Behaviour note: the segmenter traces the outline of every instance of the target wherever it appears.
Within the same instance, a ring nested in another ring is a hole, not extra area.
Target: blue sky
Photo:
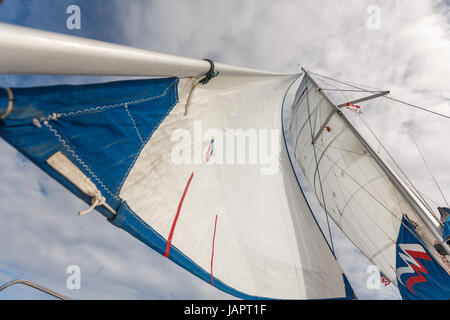
[[[391,1],[331,0],[309,1],[212,1],[190,0],[130,1],[4,0],[0,8],[0,21],[40,29],[137,47],[155,51],[197,58],[209,57],[224,63],[280,72],[298,72],[300,64],[312,70],[355,82],[391,90],[395,96],[448,114],[448,102],[450,98],[450,68],[448,57],[450,50],[449,1],[417,1],[403,0]],[[0,145],[0,206],[1,218],[0,283],[16,278],[27,278],[73,298],[124,299],[217,299],[230,297],[209,286],[145,246],[124,232],[111,226],[101,215],[93,213],[79,218],[77,212],[86,206],[1,140]],[[437,202],[441,201],[433,184],[412,146],[397,114],[388,104],[367,111],[366,115],[395,156],[418,185]],[[450,137],[450,125],[438,118],[409,109],[402,109],[402,113],[416,137],[445,193],[450,196],[450,180],[447,175],[450,152],[440,147],[443,137]],[[399,295],[390,288],[374,291],[365,287],[367,261],[357,253],[356,249],[334,228],[338,257],[359,297],[365,299],[395,299]],[[120,79],[115,77],[0,76],[0,86],[35,86],[65,83],[88,83]],[[82,269],[82,290],[66,289],[66,267],[75,264]],[[73,3],[81,7],[81,30],[67,30],[66,25],[66,8]],[[47,298],[31,290],[17,286],[0,294],[1,299]],[[374,4],[381,8],[381,29],[369,30],[366,25],[368,6]]]

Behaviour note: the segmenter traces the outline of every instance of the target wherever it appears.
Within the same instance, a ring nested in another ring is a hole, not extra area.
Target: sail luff
[[[380,167],[387,176],[394,186],[411,206],[414,209],[418,216],[427,228],[440,243],[442,243],[442,232],[438,228],[439,224],[435,221],[434,224],[430,217],[430,213],[427,213],[428,210],[416,199],[416,197],[402,180],[372,148],[351,123],[339,109],[333,101],[321,90],[320,90],[325,99],[332,105],[334,109],[333,113],[337,113],[340,118],[342,119],[346,126],[354,135]],[[304,69],[303,70],[305,75],[319,90],[320,87],[310,74]],[[450,254],[450,250],[444,245],[444,248],[448,254]]]
[[[326,215],[326,219],[330,241],[331,248],[333,253],[335,253],[333,239],[329,222],[329,214],[326,205],[325,196],[323,191],[323,187],[321,181],[320,172],[318,164],[317,152],[313,143],[313,150],[315,163],[316,163],[318,179],[319,179],[321,196],[324,210]],[[308,115],[308,121],[310,129],[311,134],[311,138],[314,142],[314,131],[313,126],[311,120],[312,112],[311,114],[309,99],[309,95],[306,96]]]

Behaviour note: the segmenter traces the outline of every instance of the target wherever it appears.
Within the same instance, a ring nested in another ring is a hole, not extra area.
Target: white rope
[[[9,100],[8,103],[7,108],[4,114],[1,115],[0,118],[2,120],[6,118],[11,112],[13,108],[14,100],[14,96],[12,90],[9,88],[5,87],[4,89],[7,91]]]
[[[409,126],[404,126],[406,129],[410,137],[414,143],[416,147],[416,148],[420,155],[428,171],[428,172],[433,180],[443,199],[447,206],[448,207],[449,207],[449,203],[446,198],[437,180],[434,175],[419,146],[416,140],[411,132],[408,127]],[[403,123],[406,123],[397,105],[396,104],[396,109]]]
[[[189,106],[190,106],[193,93],[197,86],[199,85],[202,78],[194,78],[192,79],[196,79],[193,85],[190,90],[186,105],[185,109],[185,113],[183,114],[186,116],[188,112]]]
[[[96,196],[93,197],[91,202],[91,206],[87,209],[83,211],[80,211],[79,214],[80,216],[90,212],[96,208],[98,206],[105,204],[105,197],[96,195]]]

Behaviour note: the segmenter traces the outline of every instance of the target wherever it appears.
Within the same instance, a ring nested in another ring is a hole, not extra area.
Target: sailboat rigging
[[[317,75],[304,69],[302,73],[280,74],[158,53],[90,40],[8,25],[0,24],[0,74],[115,75],[147,76],[152,78],[85,85],[9,88],[0,93],[1,115],[0,136],[89,206],[85,213],[95,209],[115,226],[124,230],[162,255],[222,291],[247,299],[352,299],[356,296],[336,256],[330,225],[331,219],[374,265],[379,267],[384,277],[397,286],[404,299],[450,299],[450,279],[448,263],[450,248],[446,242],[449,219],[438,219],[411,181],[405,182],[371,146],[344,114],[344,107],[358,112],[360,103],[374,99],[390,98],[386,90],[353,88],[371,95],[337,104],[326,94],[334,88],[322,88],[316,79]],[[293,167],[297,164],[326,214],[330,243],[318,224]],[[284,105],[286,92],[302,76],[292,107]],[[243,135],[241,141],[251,141],[241,149],[229,132]],[[277,157],[266,160],[268,151],[278,151]],[[252,153],[257,146],[266,152]],[[260,141],[270,140],[270,149]],[[239,159],[231,165],[222,161]],[[240,150],[245,150],[241,159],[237,154]]]

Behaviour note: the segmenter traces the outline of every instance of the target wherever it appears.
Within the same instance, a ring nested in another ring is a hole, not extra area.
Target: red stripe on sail
[[[216,215],[214,227],[213,239],[212,246],[211,264],[211,285],[213,285],[213,268],[214,252],[215,238],[216,232],[217,220],[218,216]]]
[[[171,244],[175,228],[177,221],[178,220],[182,205],[187,192],[190,184],[192,180],[194,173],[192,172],[190,177],[185,188],[179,203],[176,215],[173,221],[169,236],[167,241],[166,248],[164,256],[167,257],[169,256],[170,248],[171,248]]]

